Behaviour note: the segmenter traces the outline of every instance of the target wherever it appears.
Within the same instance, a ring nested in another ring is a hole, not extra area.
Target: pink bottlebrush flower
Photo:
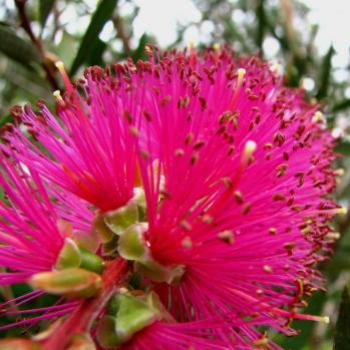
[[[0,285],[6,285],[26,282],[34,274],[45,271],[51,271],[55,265],[66,238],[75,231],[84,232],[91,230],[92,215],[82,201],[67,193],[49,190],[34,169],[16,161],[16,155],[5,146],[1,145],[2,151],[0,159],[0,186],[4,195],[4,200],[0,202],[0,265],[7,270],[0,273]],[[44,292],[37,290],[1,304],[1,309],[7,316],[24,314],[43,313],[42,315],[18,321],[15,325],[34,323],[40,320],[65,314],[73,309],[75,303],[67,303],[40,309],[33,309],[19,310],[13,309],[13,305],[22,306],[28,302],[44,294]],[[63,230],[69,226],[64,224],[65,220],[70,220],[69,232]],[[71,214],[72,210],[79,211],[79,219]],[[13,324],[2,326],[1,329],[10,328]],[[59,206],[55,201],[60,200]]]
[[[292,318],[319,319],[311,316],[299,314],[295,308],[303,305],[302,298],[321,286],[322,278],[315,265],[326,258],[332,238],[326,236],[331,230],[327,223],[334,214],[341,211],[326,195],[335,187],[334,172],[329,165],[335,157],[332,151],[334,140],[324,127],[317,107],[304,102],[303,91],[284,88],[282,80],[259,58],[235,59],[229,50],[208,51],[203,56],[194,51],[187,53],[167,53],[148,62],[139,64],[136,73],[130,72],[134,86],[144,86],[145,92],[141,111],[146,117],[141,128],[144,134],[140,138],[140,168],[147,201],[147,215],[149,228],[145,236],[153,258],[159,263],[169,267],[183,266],[185,271],[179,284],[155,283],[155,288],[171,312],[179,320],[199,320],[214,315],[221,315],[223,322],[232,325],[231,332],[219,332],[223,339],[231,339],[236,349],[250,349],[252,345],[262,341],[258,326],[271,326],[285,333],[293,332],[286,325]]]
[[[218,323],[210,321],[179,323],[167,323],[160,321],[158,321],[138,332],[128,343],[121,346],[119,350],[146,350],[150,349],[155,350],[161,350],[165,349],[172,350],[186,350],[190,349],[213,350],[226,350],[228,345],[223,344],[219,339],[210,338],[211,333],[210,329],[214,329],[218,327]]]
[[[0,159],[0,184],[5,194],[5,201],[0,201],[0,232],[2,245],[0,247],[0,265],[10,270],[0,274],[0,284],[18,283],[26,281],[31,275],[41,271],[51,270],[64,243],[64,233],[59,231],[57,224],[58,218],[54,207],[43,184],[36,171],[31,168],[23,168],[20,163],[14,163],[3,156]]]
[[[140,174],[146,200],[146,222],[138,222],[117,232],[119,237],[118,249],[123,257],[135,261],[135,265],[144,275],[139,289],[155,289],[167,310],[178,323],[158,321],[138,332],[123,348],[130,350],[140,350],[159,343],[159,348],[187,349],[191,344],[196,349],[249,349],[268,346],[272,349],[280,349],[261,333],[261,327],[270,327],[287,334],[294,333],[288,325],[291,319],[322,320],[322,317],[300,314],[296,308],[304,305],[303,297],[322,287],[322,277],[315,265],[326,259],[333,243],[329,219],[341,210],[327,197],[335,185],[335,172],[330,165],[335,157],[332,151],[334,140],[324,126],[317,106],[306,103],[302,91],[285,88],[281,79],[259,58],[238,59],[227,48],[198,53],[194,50],[153,55],[149,62],[140,62],[135,66],[130,63],[115,66],[115,72],[94,68],[88,69],[84,81],[79,82],[83,95],[79,95],[67,80],[68,94],[58,98],[58,121],[41,102],[38,116],[28,107],[13,112],[20,116],[35,141],[29,141],[18,128],[6,134],[20,161],[32,166],[50,182],[84,199],[104,212],[127,207]],[[135,232],[129,231],[132,247],[128,246],[126,231],[136,226]],[[77,211],[66,212],[67,219],[76,217]],[[101,310],[108,301],[106,297],[100,305]]]
[[[93,67],[85,72],[86,80],[79,81],[79,87],[83,92],[81,96],[66,78],[68,90],[64,96],[56,94],[58,120],[43,103],[39,103],[40,113],[36,115],[30,106],[26,106],[23,111],[18,107],[13,109],[13,114],[21,119],[36,142],[32,143],[19,132],[8,136],[19,152],[25,154],[25,160],[34,165],[38,172],[44,175],[50,182],[54,183],[93,204],[102,211],[114,210],[125,204],[133,196],[136,157],[132,123],[132,115],[137,113],[133,100],[137,97],[127,92],[129,88],[126,81],[122,84],[103,74],[101,69]]]
[[[68,193],[49,187],[40,177],[34,167],[24,165],[17,159],[17,155],[5,146],[1,145],[2,153],[0,160],[0,186],[4,194],[4,200],[0,202],[0,235],[2,244],[0,248],[0,265],[10,270],[5,273],[1,273],[0,284],[8,284],[24,282],[34,273],[51,270],[56,262],[58,255],[64,244],[65,239],[75,232],[90,232],[93,215],[84,202]],[[69,228],[69,232],[64,230]]]

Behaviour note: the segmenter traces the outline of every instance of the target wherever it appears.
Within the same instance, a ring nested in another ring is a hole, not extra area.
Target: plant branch
[[[131,53],[130,38],[127,34],[124,25],[124,21],[122,17],[121,18],[118,14],[112,18],[112,21],[116,30],[117,34],[117,36],[122,42],[124,50],[126,56],[130,56]]]
[[[122,284],[127,275],[128,269],[128,264],[124,259],[118,258],[108,263],[102,276],[103,284],[103,289],[101,293],[95,297],[83,300],[72,313],[43,345],[43,350],[64,350],[69,344],[73,335],[80,333],[88,332],[90,330],[93,323],[106,305],[110,298]]]
[[[32,29],[31,24],[26,11],[26,0],[15,0],[15,3],[21,23],[22,28],[23,28],[36,48],[37,48],[42,60],[42,66],[46,74],[47,79],[52,88],[56,90],[58,88],[58,84],[55,78],[55,71],[52,59],[49,58],[50,56],[45,50],[42,42],[34,33]]]

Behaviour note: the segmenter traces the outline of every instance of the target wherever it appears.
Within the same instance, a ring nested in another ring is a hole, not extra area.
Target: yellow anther
[[[273,272],[273,268],[269,265],[263,265],[263,267],[262,267],[264,271],[268,273],[272,273]]]
[[[213,48],[215,51],[219,51],[221,48],[221,44],[219,43],[215,43],[213,44]]]
[[[220,232],[219,232],[217,236],[219,239],[229,244],[233,244],[235,238],[233,232],[230,230],[225,230]]]
[[[279,75],[282,71],[282,67],[281,64],[277,63],[279,62],[274,62],[270,67],[271,71]]]
[[[64,68],[64,63],[61,61],[56,61],[55,64],[56,67],[62,75],[65,74],[66,74],[65,67]]]
[[[56,99],[59,104],[64,105],[65,103],[62,97],[60,90],[55,90],[53,93],[53,95]]]
[[[340,234],[339,232],[331,232],[327,234],[326,237],[331,239],[335,239],[335,240],[339,239],[341,235]]]
[[[244,148],[243,155],[245,159],[250,159],[255,151],[257,147],[257,146],[256,142],[252,141],[253,140],[248,140],[245,144]]]
[[[340,207],[342,208],[337,208],[336,211],[337,214],[342,215],[346,215],[347,213],[347,208],[345,207]]]
[[[322,112],[319,111],[315,112],[315,113],[312,118],[312,122],[315,123],[319,122],[320,121],[324,121],[324,116]]]
[[[320,322],[327,324],[331,323],[330,322],[330,320],[328,316],[320,316],[319,321]]]
[[[56,67],[60,73],[62,77],[67,90],[70,92],[73,92],[74,90],[73,86],[66,71],[64,64],[62,61],[56,61],[55,64]]]
[[[189,50],[194,50],[196,46],[196,44],[194,40],[189,40],[188,44],[187,46]]]
[[[339,168],[334,171],[334,175],[339,176],[343,176],[345,173],[344,169],[340,168]]]
[[[239,68],[237,71],[237,87],[241,86],[245,75],[246,74],[246,70],[243,68]]]
[[[277,233],[277,229],[273,227],[272,227],[268,229],[268,232],[273,235],[275,235]]]
[[[249,140],[245,143],[241,158],[242,165],[244,166],[248,165],[252,163],[254,159],[253,155],[257,147],[257,145],[254,141],[250,140]]]
[[[190,237],[189,238],[188,236],[184,238],[181,242],[183,248],[188,249],[192,248],[193,244],[193,243]]]
[[[62,100],[61,93],[59,90],[55,90],[53,93],[53,96],[58,99],[61,98]]]

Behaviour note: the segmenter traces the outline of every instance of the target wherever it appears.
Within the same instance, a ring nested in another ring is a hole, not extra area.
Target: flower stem
[[[122,284],[126,277],[128,269],[127,263],[124,259],[118,258],[108,263],[102,276],[103,282],[103,291],[98,295],[92,298],[86,299],[80,302],[75,310],[49,338],[43,344],[43,350],[49,350],[53,349],[58,350],[64,350],[69,343],[73,335],[79,333],[88,332],[92,326],[93,322],[99,315],[109,300],[111,296]]]

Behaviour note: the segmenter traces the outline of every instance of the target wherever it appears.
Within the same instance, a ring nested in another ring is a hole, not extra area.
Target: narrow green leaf
[[[106,23],[111,17],[117,4],[118,0],[101,0],[95,12],[92,16],[90,23],[83,37],[77,54],[74,60],[70,70],[70,74],[73,75],[83,63],[88,61],[99,38],[98,37]]]
[[[91,53],[86,61],[86,62],[89,66],[92,65],[103,65],[103,54],[107,47],[107,44],[103,41],[101,39],[97,38],[91,51]]]
[[[346,109],[350,107],[350,99],[345,99],[337,103],[335,103],[332,109],[332,112],[336,112]]]
[[[145,47],[149,40],[148,36],[145,32],[141,37],[139,41],[138,47],[136,48],[132,54],[132,59],[136,62],[141,59],[144,59],[145,57]]]
[[[294,320],[293,323],[293,328],[297,330],[301,330],[300,335],[293,337],[289,337],[283,336],[279,334],[274,340],[284,349],[294,350],[300,350],[305,348],[311,335],[316,323],[304,320]],[[304,313],[314,315],[321,315],[323,306],[327,299],[326,293],[320,292],[316,292],[308,301],[309,305],[304,311]]]
[[[332,58],[335,53],[335,51],[332,45],[331,45],[328,51],[324,57],[322,62],[321,64],[321,68],[319,77],[318,81],[320,82],[319,84],[318,91],[316,96],[319,100],[327,96],[330,82],[332,66]]]
[[[345,140],[343,140],[337,144],[334,150],[335,150],[335,152],[345,155],[350,155],[350,142]]]
[[[39,54],[31,42],[27,41],[20,37],[16,35],[14,31],[10,28],[4,25],[0,25],[0,51],[5,55],[13,60],[18,62],[27,67],[29,67],[31,63],[40,63],[40,58]]]
[[[334,350],[341,350],[350,349],[350,298],[349,291],[346,286],[343,291],[340,307],[338,319],[336,325],[334,343]]]
[[[258,0],[256,10],[257,23],[256,38],[256,43],[259,49],[262,50],[263,46],[264,36],[265,38],[266,26],[266,17],[265,8],[264,4],[265,0]]]
[[[39,18],[41,26],[44,27],[48,17],[49,17],[49,15],[52,10],[55,3],[55,0],[39,0]]]
[[[13,117],[9,113],[5,115],[0,117],[0,127],[4,126],[5,124],[13,121]],[[1,194],[1,190],[0,193],[0,199],[2,198]]]

